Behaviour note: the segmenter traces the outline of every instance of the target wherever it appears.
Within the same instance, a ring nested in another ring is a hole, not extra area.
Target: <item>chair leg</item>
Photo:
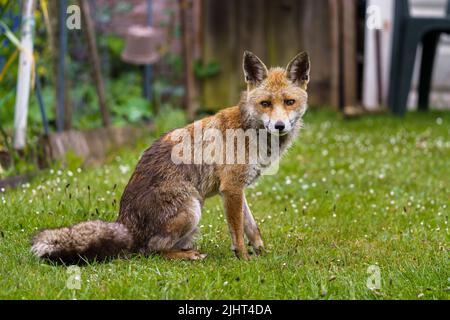
[[[394,15],[395,15],[393,27],[391,59],[391,64],[388,98],[388,104],[392,112],[395,113],[398,97],[398,91],[399,85],[402,75],[400,66],[403,58],[403,52],[402,54],[404,34],[407,26],[407,20],[409,17],[409,5],[408,0],[396,0],[395,3]]]
[[[416,29],[416,35],[411,29],[407,29],[403,43],[401,52],[402,56],[399,63],[398,70],[398,90],[395,94],[394,100],[393,109],[394,114],[402,116],[406,113],[407,109],[407,104],[411,86],[415,62],[417,47],[420,41],[420,35],[418,35]]]
[[[436,51],[439,41],[440,33],[432,33],[425,36],[423,40],[423,50],[421,64],[419,83],[419,94],[418,109],[424,111],[428,110],[429,104],[429,100],[431,88],[434,62]]]
[[[401,42],[393,41],[393,47],[391,57],[391,66],[389,84],[388,100],[388,104],[392,112],[395,113],[396,106],[396,102],[398,97],[397,92],[398,94],[398,88],[400,80],[400,72],[401,56]]]

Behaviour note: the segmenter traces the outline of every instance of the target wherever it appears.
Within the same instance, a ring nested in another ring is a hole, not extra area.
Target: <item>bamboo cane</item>
[[[17,89],[14,124],[15,131],[14,138],[14,148],[18,150],[24,149],[26,142],[26,134],[29,98],[31,86],[31,79],[33,64],[33,55],[32,57],[33,48],[34,14],[35,2],[34,0],[25,0],[23,4],[23,11],[21,37],[21,46],[23,49],[20,54],[19,66],[17,84]]]

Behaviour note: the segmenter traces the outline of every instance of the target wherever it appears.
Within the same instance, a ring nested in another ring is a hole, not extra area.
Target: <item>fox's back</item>
[[[173,130],[165,134],[155,141],[142,155],[124,191],[121,202],[121,211],[127,207],[128,203],[133,201],[142,194],[151,192],[156,188],[160,189],[163,188],[174,189],[188,186],[195,189],[201,199],[202,198],[215,195],[218,191],[219,185],[217,173],[218,166],[213,164],[199,163],[174,163],[172,156],[173,149],[177,143],[175,137],[179,129],[189,133],[193,141],[195,122],[183,128]],[[201,124],[205,128],[214,128],[221,130],[230,125],[238,126],[237,107],[232,107],[224,110],[216,115],[198,121],[197,124]]]

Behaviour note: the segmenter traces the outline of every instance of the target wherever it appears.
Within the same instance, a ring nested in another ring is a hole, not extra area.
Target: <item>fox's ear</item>
[[[294,83],[298,85],[302,88],[306,90],[310,79],[310,60],[309,56],[307,52],[301,52],[288,64],[287,69],[287,77]]]
[[[246,83],[255,86],[259,84],[267,78],[268,74],[268,69],[264,64],[256,55],[249,51],[245,51],[243,61],[243,67],[245,78]]]

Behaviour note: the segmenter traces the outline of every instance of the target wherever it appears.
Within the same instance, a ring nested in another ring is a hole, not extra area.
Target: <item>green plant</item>
[[[120,58],[120,56],[123,50],[124,46],[124,39],[117,36],[111,35],[104,35],[101,37],[99,37],[99,46],[100,46],[107,49],[111,55],[112,55],[116,58]]]
[[[65,155],[65,161],[64,161],[66,169],[74,172],[79,168],[81,168],[83,164],[83,159],[72,151],[70,149]]]
[[[155,129],[154,136],[160,136],[165,133],[166,133],[172,129],[177,128],[183,127],[187,122],[186,115],[184,111],[179,109],[174,109],[168,105],[164,105],[160,113],[154,118]]]
[[[136,123],[151,118],[153,113],[151,103],[142,97],[141,78],[141,74],[131,73],[126,73],[120,78],[109,83],[108,96],[108,100],[113,116],[113,122],[118,125],[126,123]]]
[[[194,73],[197,78],[202,79],[206,79],[212,77],[213,77],[219,74],[221,68],[219,63],[214,61],[206,63],[204,61],[200,60],[196,60],[194,63]]]
[[[173,73],[177,74],[181,74],[184,72],[183,67],[183,61],[180,55],[172,53],[169,52],[164,58],[166,62],[173,71]]]

